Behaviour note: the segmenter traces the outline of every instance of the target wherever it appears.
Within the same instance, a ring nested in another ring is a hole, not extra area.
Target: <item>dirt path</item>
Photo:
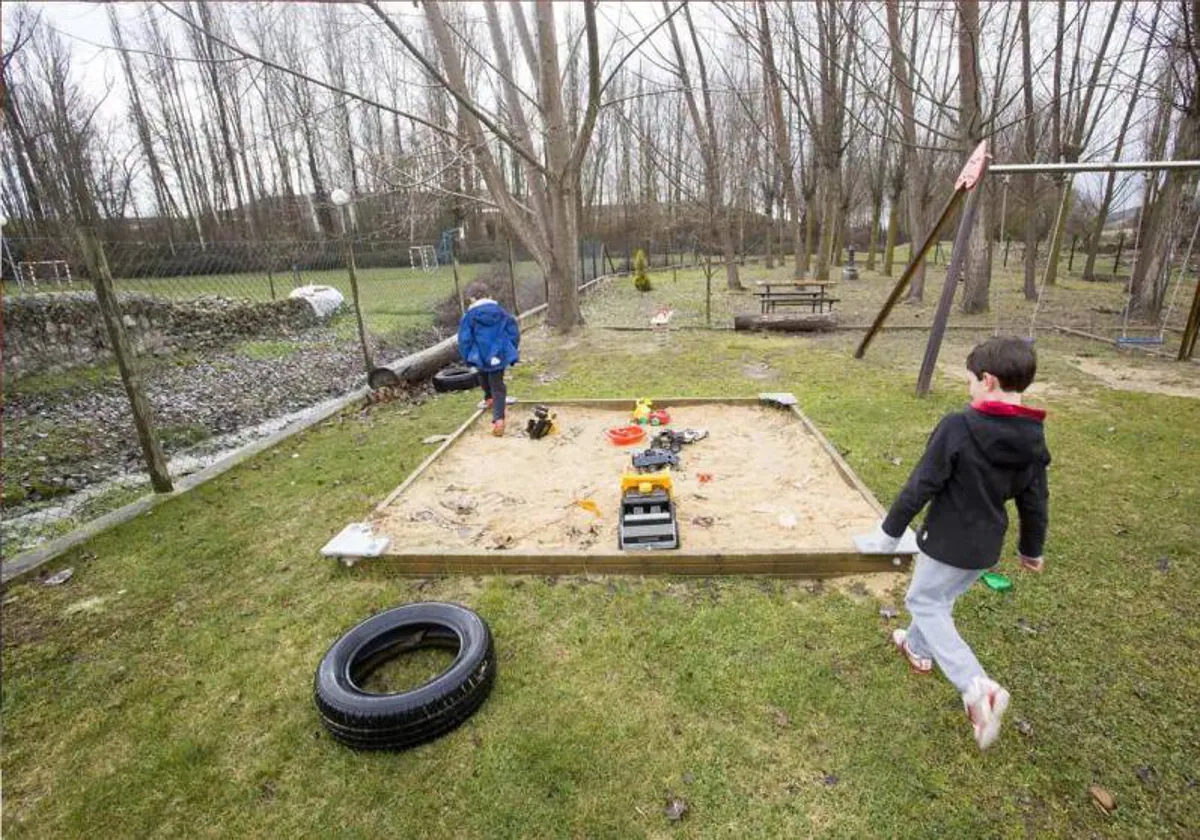
[[[1068,361],[1082,372],[1101,381],[1112,389],[1158,394],[1196,399],[1200,399],[1200,368],[1186,364],[1156,363],[1146,363],[1130,364],[1083,357],[1071,357]]]

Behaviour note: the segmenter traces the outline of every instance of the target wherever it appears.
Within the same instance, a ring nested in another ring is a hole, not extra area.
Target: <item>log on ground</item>
[[[734,323],[735,329],[741,331],[761,330],[787,332],[822,332],[835,330],[838,324],[836,313],[815,313],[805,314],[795,313],[793,314],[740,314],[735,316]]]

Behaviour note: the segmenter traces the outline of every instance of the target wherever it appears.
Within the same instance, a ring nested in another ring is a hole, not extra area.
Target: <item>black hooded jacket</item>
[[[919,511],[931,501],[929,511],[917,535],[921,551],[944,564],[966,569],[987,569],[999,561],[1008,522],[1005,501],[1015,499],[1020,521],[1019,552],[1032,559],[1042,555],[1048,519],[1048,494],[1046,468],[1051,461],[1043,430],[1044,411],[1006,403],[984,402],[946,416],[932,432],[924,453],[883,523],[884,533],[899,538]]]

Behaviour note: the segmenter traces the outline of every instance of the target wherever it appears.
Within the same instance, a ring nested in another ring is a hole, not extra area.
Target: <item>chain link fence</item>
[[[162,444],[175,477],[200,469],[245,442],[276,430],[315,406],[349,392],[365,381],[345,239],[313,241],[189,243],[113,241],[102,243],[122,316]],[[130,408],[85,262],[76,243],[67,239],[5,239],[3,243],[4,354],[3,461],[3,556],[11,556],[145,492],[145,467]],[[379,365],[429,346],[456,331],[461,299],[473,294],[492,294],[522,313],[546,301],[546,279],[527,254],[502,242],[459,251],[457,265],[414,258],[410,242],[360,237],[351,240],[360,307],[372,357]],[[328,286],[343,294],[344,304],[331,318],[318,318],[309,303],[292,295],[305,286]],[[592,279],[591,264],[603,266],[603,245],[585,241],[580,250],[589,257],[582,279]]]

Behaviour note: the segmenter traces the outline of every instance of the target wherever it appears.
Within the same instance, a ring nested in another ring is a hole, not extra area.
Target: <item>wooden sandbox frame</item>
[[[863,554],[851,549],[813,549],[793,551],[746,551],[690,553],[685,550],[665,551],[621,551],[617,549],[587,553],[575,551],[468,550],[425,547],[390,547],[375,556],[336,552],[327,546],[323,553],[351,566],[388,574],[410,576],[520,574],[539,575],[585,574],[679,575],[705,576],[736,575],[818,578],[855,574],[903,571],[912,559],[912,553],[898,552],[894,555]],[[757,397],[729,398],[670,398],[653,400],[655,407],[670,408],[711,405],[772,407],[793,417],[799,432],[813,439],[849,489],[859,496],[874,513],[881,518],[886,511],[841,455],[799,407],[791,394],[764,394]],[[479,408],[377,505],[372,515],[381,515],[481,420],[486,411]],[[636,404],[634,399],[560,399],[521,403],[517,405],[631,411]]]

